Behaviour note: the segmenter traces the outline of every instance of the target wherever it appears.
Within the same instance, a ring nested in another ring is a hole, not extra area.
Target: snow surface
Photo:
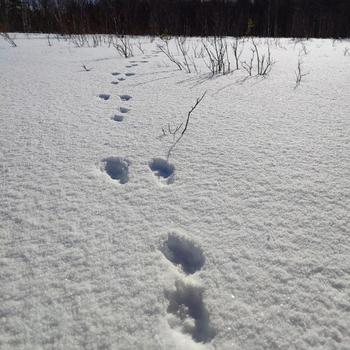
[[[343,54],[347,41],[311,40],[300,43],[287,39],[271,43],[271,53],[275,63],[268,77],[248,78],[243,70],[211,78],[198,58],[199,73],[188,74],[178,70],[157,48],[158,39],[134,38],[135,42],[142,42],[145,53],[138,52],[130,59],[120,58],[113,47],[78,48],[71,42],[52,39],[49,47],[45,36],[17,34],[17,48],[12,48],[4,41],[0,41],[0,170],[1,174],[0,209],[0,349],[350,349],[350,57]],[[166,155],[173,142],[172,135],[162,137],[162,128],[173,127],[186,120],[187,112],[205,90],[206,96],[193,113],[187,131],[166,162]],[[294,73],[301,55],[306,75],[296,89]],[[260,48],[266,48],[266,40],[260,40]]]

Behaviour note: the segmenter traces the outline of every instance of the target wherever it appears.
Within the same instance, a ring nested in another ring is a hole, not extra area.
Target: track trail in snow
[[[208,343],[215,337],[216,331],[210,326],[209,315],[203,300],[204,289],[195,279],[188,277],[201,270],[205,262],[205,257],[200,247],[190,240],[173,233],[170,233],[160,249],[166,259],[170,261],[173,265],[180,268],[180,274],[176,277],[173,290],[165,290],[164,294],[168,301],[168,305],[167,309],[168,317],[167,321],[171,329],[179,330],[184,334],[189,334],[195,343]],[[121,184],[126,184],[129,180],[129,166],[131,163],[128,159],[114,156],[103,159],[101,169],[107,173],[113,180],[117,180]],[[159,158],[153,158],[148,164],[150,169],[159,180],[165,184],[169,184],[174,183],[175,167],[165,159]],[[111,119],[117,122],[122,122],[130,109],[124,106],[119,106],[119,114],[114,115]],[[119,94],[120,102],[127,102],[131,100],[133,96],[123,93]],[[119,81],[121,82],[137,73],[127,72],[124,74],[126,78],[119,77]],[[127,69],[138,66],[137,61],[130,61],[131,64],[126,66]],[[103,94],[98,96],[104,100],[108,100],[111,95]],[[112,76],[118,76],[122,73],[114,72]],[[118,85],[118,82],[112,81],[112,84]],[[148,61],[140,61],[143,63],[148,63]]]
[[[174,165],[170,163],[166,160],[161,158],[153,158],[149,163],[149,168],[159,180],[161,184],[172,184],[175,180],[175,169]],[[119,123],[125,121],[125,115],[131,111],[131,109],[124,106],[119,106],[119,113],[115,114],[111,119],[112,120]],[[118,81],[112,81],[111,84],[117,85],[125,80],[129,77],[133,77],[137,73],[128,71],[123,74],[119,72],[112,72],[111,75],[118,77]],[[123,184],[129,181],[120,181],[120,177],[113,176],[107,171],[106,164],[111,164],[103,160],[102,162],[104,165],[100,168],[107,173],[113,180],[118,180]],[[119,96],[121,102],[127,102],[134,98],[130,95],[122,93]],[[138,66],[138,61],[132,60],[129,65],[124,66],[128,69],[133,68]],[[108,101],[112,94],[100,94],[99,97],[102,100]],[[140,63],[144,64],[150,62],[147,60],[140,61]],[[119,162],[117,166],[114,159],[114,167],[116,166],[120,167]],[[119,157],[109,157],[115,159],[113,158],[119,159]],[[124,175],[119,175],[123,178],[124,178]],[[130,163],[128,160],[128,166]],[[119,75],[124,75],[124,77]]]
[[[201,343],[208,343],[215,337],[216,331],[210,326],[209,314],[203,300],[204,288],[190,275],[193,275],[201,270],[205,262],[205,257],[200,247],[196,245],[193,241],[175,233],[170,233],[160,249],[167,260],[168,260],[174,265],[180,268],[180,272],[176,277],[174,285],[175,289],[165,291],[165,295],[168,300],[169,304],[167,309],[169,326],[174,329],[179,329],[182,333],[191,335],[193,341]]]
[[[126,184],[129,180],[129,167],[131,163],[128,159],[116,156],[112,156],[102,160],[101,165],[101,170],[105,172],[109,175],[111,179],[116,180],[121,184]],[[115,114],[111,119],[112,120],[119,123],[124,121],[124,117],[132,109],[121,106],[119,108],[119,114]],[[121,102],[127,102],[132,99],[132,96],[125,94],[121,94],[119,97]],[[106,101],[110,99],[111,95],[109,94],[100,94],[99,96],[101,99]],[[120,81],[112,81],[111,84],[117,85],[121,82],[126,80],[126,78],[120,77],[117,79]],[[119,76],[123,73],[117,72],[111,72],[112,76]],[[128,72],[124,74],[126,77],[135,75],[135,73]],[[130,68],[137,66],[137,64],[133,64],[125,67]]]

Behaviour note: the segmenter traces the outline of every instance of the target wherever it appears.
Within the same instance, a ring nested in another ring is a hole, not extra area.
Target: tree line
[[[278,37],[315,37],[342,38],[350,36],[350,0],[0,0],[0,31],[15,32],[45,32],[65,34],[83,34],[98,33],[105,34],[160,35],[210,36],[215,35]]]

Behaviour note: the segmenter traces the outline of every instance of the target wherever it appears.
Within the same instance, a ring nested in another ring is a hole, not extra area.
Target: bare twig
[[[116,40],[117,41],[113,42],[113,45],[118,52],[122,57],[128,58],[133,56],[133,48],[129,38],[128,37],[124,35],[119,35],[121,36],[116,36]]]
[[[206,40],[202,40],[202,44],[204,48],[204,52],[206,52],[209,61],[206,61],[204,55],[203,58],[206,65],[213,75],[222,73],[224,75],[230,73],[230,62],[228,56],[227,47],[227,43],[226,39],[220,36],[215,36],[212,38],[207,38]]]
[[[142,46],[142,42],[139,40],[137,43],[137,47],[139,51],[143,54],[145,53],[143,47]]]
[[[82,65],[82,67],[86,72],[87,70],[87,72],[91,70],[91,68],[88,68],[84,65]]]
[[[249,76],[252,76],[253,64],[253,63],[255,56],[255,51],[252,49],[251,48],[252,54],[252,55],[249,62],[244,61],[242,62],[241,63],[242,68],[247,72]]]
[[[186,44],[186,37],[176,37],[175,41],[178,49],[181,53],[183,58],[183,62],[182,65],[188,73],[191,73],[191,71],[189,63],[187,58],[188,54],[188,48]]]
[[[257,46],[255,41],[252,38],[252,43],[256,54],[257,62],[257,75],[264,76],[266,76],[271,70],[273,63],[274,63],[271,58],[270,47],[269,41],[267,44],[267,56],[264,54],[260,54]]]
[[[157,45],[160,51],[167,56],[169,60],[175,64],[178,68],[179,70],[183,70],[184,67],[183,66],[181,62],[175,58],[173,54],[170,50],[169,45],[169,39],[166,38],[162,39],[162,40],[164,44],[161,44]]]
[[[17,47],[16,43],[14,41],[9,35],[8,33],[4,32],[2,33],[0,33],[0,37],[1,36],[13,47]]]
[[[302,41],[300,42],[301,46],[301,49],[299,51],[299,56],[305,55],[304,56],[308,55],[309,51],[308,51],[306,46],[304,42]]]
[[[243,46],[240,50],[239,48],[240,40],[237,38],[235,38],[235,41],[231,44],[233,50],[235,61],[236,70],[239,70],[239,59],[243,51]]]
[[[203,99],[205,97],[206,93],[205,91],[202,96],[199,98],[197,98],[196,102],[193,107],[192,107],[188,113],[185,125],[180,135],[174,142],[169,149],[167,155],[167,159],[168,161],[171,154],[171,153],[182,138],[187,130],[189,124],[190,118],[190,117],[193,112]],[[176,132],[181,128],[182,124],[181,124],[177,131]]]
[[[309,72],[307,73],[302,73],[302,63],[304,63],[300,60],[299,59],[297,67],[297,71],[295,73],[296,79],[296,83],[294,89],[296,89],[300,84],[303,77],[309,74]]]

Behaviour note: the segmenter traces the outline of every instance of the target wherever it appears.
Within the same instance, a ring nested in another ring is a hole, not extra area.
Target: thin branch
[[[82,65],[82,67],[86,72],[87,70],[87,72],[91,70],[91,68],[88,68],[84,65]]]
[[[206,90],[200,98],[197,98],[195,105],[192,107],[188,113],[186,122],[184,128],[181,133],[179,137],[177,139],[172,145],[169,149],[167,156],[167,160],[168,160],[170,156],[172,151],[182,138],[187,130],[189,124],[190,118],[190,117],[192,113],[200,103],[202,101],[206,94]]]
[[[2,33],[0,33],[0,36],[4,38],[12,47],[17,47],[16,43],[14,41],[9,35],[8,33],[4,32]]]

